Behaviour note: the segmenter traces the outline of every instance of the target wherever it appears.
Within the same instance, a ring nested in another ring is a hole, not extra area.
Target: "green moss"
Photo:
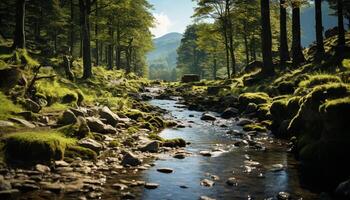
[[[350,69],[350,59],[344,59],[342,63],[344,65],[342,66],[348,69]]]
[[[330,111],[336,109],[340,112],[345,111],[350,109],[345,109],[350,107],[350,97],[343,97],[345,98],[333,99],[325,102],[325,103],[320,106],[320,110],[324,111],[325,112]]]
[[[244,93],[240,95],[238,99],[241,107],[244,109],[249,103],[254,103],[258,105],[261,104],[268,103],[270,100],[269,96],[265,93],[261,92],[257,92],[255,93]]]
[[[148,138],[152,139],[153,140],[163,141],[165,140],[156,133],[152,133],[150,134],[149,134]]]
[[[246,131],[252,131],[263,132],[267,132],[267,131],[266,127],[263,126],[259,124],[254,124],[254,123],[252,124],[248,124],[243,127],[243,130]]]
[[[1,103],[0,110],[0,120],[5,120],[9,118],[14,116],[15,113],[18,113],[22,111],[22,107],[20,105],[16,105],[10,100],[0,91],[0,105]]]
[[[65,156],[71,158],[75,158],[79,157],[85,160],[96,160],[97,158],[97,154],[93,150],[79,146],[75,145],[72,145],[67,148],[65,152]]]
[[[132,109],[125,114],[125,115],[131,119],[135,120],[139,120],[139,118],[144,118],[144,114],[140,111],[135,109]]]
[[[131,126],[132,127],[130,127],[127,129],[127,133],[131,135],[132,134],[139,132],[139,128]]]
[[[31,57],[25,49],[18,49],[9,54],[4,54],[0,55],[0,60],[4,60],[7,63],[17,65],[21,65],[21,64],[29,66],[38,66],[40,65],[39,62],[32,58]]]
[[[111,141],[108,145],[108,146],[113,148],[114,147],[120,147],[121,146],[121,142],[118,140],[115,140]]]
[[[299,83],[299,87],[310,88],[320,85],[326,84],[329,83],[340,83],[342,82],[340,78],[337,76],[329,74],[316,74],[314,75],[309,75],[306,80],[302,81]]]
[[[58,160],[63,158],[65,150],[67,146],[72,145],[76,142],[74,139],[66,138],[61,134],[57,132],[47,131],[49,132],[21,132],[7,135],[3,138],[5,142],[5,151],[6,159],[10,161],[13,160],[36,161],[48,161],[53,159]]]

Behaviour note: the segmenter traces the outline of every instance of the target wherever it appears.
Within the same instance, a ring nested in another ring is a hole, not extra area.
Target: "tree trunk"
[[[229,32],[229,48],[231,60],[231,65],[232,71],[231,75],[235,75],[236,71],[236,62],[235,58],[234,49],[233,39],[232,26],[230,22],[229,27],[230,25]]]
[[[302,63],[305,61],[301,46],[301,40],[300,21],[300,7],[298,6],[293,6],[292,13],[292,32],[293,36],[292,43],[292,53],[293,63],[293,67],[296,68]]]
[[[319,63],[322,61],[325,52],[324,48],[323,39],[323,34],[322,15],[322,0],[315,0],[315,12],[316,30],[316,38],[317,48],[316,52],[315,61]]]
[[[15,32],[13,46],[11,47],[16,48],[25,48],[25,8],[25,0],[17,0],[16,3],[16,19]]]
[[[224,34],[225,49],[226,57],[226,61],[227,75],[229,79],[230,77],[230,62],[229,49],[228,38],[227,34],[226,25],[223,25],[226,27],[222,28],[225,30],[223,30]],[[225,21],[224,23],[226,23]]]
[[[99,13],[98,12],[98,1],[96,0],[96,4],[95,19],[96,17],[95,22],[95,41],[96,49],[96,53],[95,57],[96,56],[95,58],[97,67],[99,64],[99,41],[98,37],[99,33],[98,20]]]
[[[74,0],[71,0],[70,3],[70,39],[69,43],[70,49],[70,55],[73,56],[74,44],[75,39],[74,34]]]
[[[251,39],[251,45],[250,43],[251,52],[251,56],[253,61],[256,61],[257,58],[256,53],[255,39],[254,34]]]
[[[108,46],[108,69],[111,70],[113,69],[113,44],[112,45],[113,40],[114,32],[111,26],[111,24],[109,28],[109,32],[110,40]]]
[[[287,18],[286,9],[284,4],[286,3],[286,0],[280,0],[280,50],[280,67],[281,69],[285,68],[286,62],[290,60],[289,52],[288,47],[287,28]]]
[[[215,55],[214,54],[213,61],[213,80],[216,80],[217,76],[217,59]]]
[[[337,5],[338,21],[338,28],[339,32],[338,37],[338,46],[340,49],[338,50],[342,50],[345,45],[345,34],[343,18],[343,0],[337,0]]]
[[[262,35],[261,39],[262,45],[263,63],[263,67],[261,73],[264,75],[270,75],[274,74],[274,69],[272,59],[272,36],[271,32],[270,15],[270,9],[269,0],[261,0],[261,13],[262,31]]]
[[[250,61],[249,54],[248,40],[247,35],[246,26],[247,26],[245,21],[244,26],[244,31],[243,35],[244,41],[245,50],[246,58],[246,65],[248,65]]]
[[[81,16],[81,20],[82,38],[82,42],[83,50],[82,48],[83,64],[83,79],[87,79],[91,77],[92,77],[92,73],[91,54],[90,35],[90,31],[89,24],[90,26],[89,17],[91,7],[91,3],[90,0],[79,0],[79,4]]]
[[[116,41],[117,39],[116,44],[117,44],[116,47],[116,66],[117,70],[121,69],[121,56],[120,41],[121,37],[120,39],[120,31],[119,22],[117,26]]]

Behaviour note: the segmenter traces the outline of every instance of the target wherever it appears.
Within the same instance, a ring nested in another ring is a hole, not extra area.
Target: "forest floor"
[[[181,148],[187,145],[185,140],[178,138],[169,140],[159,137],[158,133],[167,127],[183,128],[184,125],[171,119],[163,119],[165,111],[146,102],[151,99],[170,99],[181,97],[189,110],[204,111],[201,117],[202,121],[215,121],[219,119],[207,111],[214,111],[221,114],[220,118],[231,119],[249,118],[242,124],[244,133],[257,135],[269,132],[291,144],[289,150],[298,157],[302,166],[312,183],[319,183],[318,190],[332,193],[339,183],[347,180],[350,174],[348,160],[350,140],[348,132],[350,124],[346,121],[350,118],[350,56],[345,51],[345,58],[342,62],[343,68],[330,65],[335,57],[335,46],[337,39],[333,37],[326,40],[326,61],[322,64],[312,64],[314,48],[306,50],[306,57],[310,62],[297,69],[277,70],[275,76],[257,80],[257,69],[228,80],[206,81],[183,83],[167,83],[148,80],[116,70],[107,70],[102,67],[93,67],[94,77],[88,80],[79,79],[71,80],[67,79],[62,64],[63,58],[43,58],[25,50],[10,52],[2,48],[0,58],[0,148],[0,199],[13,199],[28,191],[35,197],[45,198],[55,194],[65,198],[89,198],[94,199],[102,196],[109,177],[127,175],[127,179],[108,185],[108,189],[112,190],[122,198],[138,198],[127,187],[157,188],[158,184],[146,183],[136,177],[139,172],[150,168],[154,159],[162,152],[177,154],[179,158],[186,157],[186,153]],[[72,69],[76,77],[82,73],[82,61],[78,60],[73,63]],[[254,139],[248,139],[242,143],[251,146],[259,146]],[[350,34],[347,34],[347,43],[350,47]],[[337,195],[347,194],[343,191],[337,191]],[[315,181],[316,177],[323,181]]]

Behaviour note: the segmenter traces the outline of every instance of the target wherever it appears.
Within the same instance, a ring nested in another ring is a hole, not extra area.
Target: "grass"
[[[64,153],[67,146],[74,145],[77,140],[65,137],[60,133],[53,131],[41,131],[39,132],[21,132],[10,134],[2,138],[5,143],[4,151],[5,150],[6,159],[10,161],[16,160],[31,161],[41,161],[58,160],[64,158]]]
[[[5,120],[11,117],[14,117],[14,113],[17,113],[22,111],[22,109],[20,105],[16,105],[10,100],[0,91],[0,104],[1,102],[0,111],[0,120]]]

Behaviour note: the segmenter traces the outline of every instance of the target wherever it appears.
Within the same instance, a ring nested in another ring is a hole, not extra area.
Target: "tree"
[[[280,67],[283,68],[285,67],[286,63],[286,61],[289,61],[290,59],[288,47],[287,25],[287,23],[286,0],[280,0],[280,45],[279,49],[280,63]]]
[[[197,0],[198,6],[195,8],[195,12],[194,17],[201,18],[211,18],[218,21],[221,26],[220,31],[222,33],[224,40],[226,55],[226,61],[227,75],[230,79],[230,57],[232,66],[233,74],[235,73],[235,61],[233,41],[233,31],[231,17],[232,17],[231,12],[232,7],[233,9],[233,0]]]
[[[341,53],[345,45],[345,32],[343,18],[343,0],[337,0],[337,5],[338,23],[338,48]]]
[[[25,28],[24,30],[25,22],[25,10],[26,0],[16,0],[16,24],[15,28],[14,41],[12,47],[15,48],[24,48],[26,47],[25,42]]]
[[[292,53],[293,66],[294,68],[298,67],[301,63],[305,62],[305,59],[302,51],[301,42],[301,37],[300,18],[300,8],[302,3],[301,0],[292,0],[291,4],[292,6]]]
[[[90,33],[90,18],[91,8],[92,4],[96,2],[96,0],[79,0],[80,17],[80,21],[82,40],[82,47],[83,67],[83,79],[87,79],[93,76],[92,71],[91,54]]]
[[[270,5],[269,0],[261,0],[261,22],[262,28],[261,39],[262,45],[263,63],[262,74],[265,75],[270,75],[274,74],[274,69],[272,59],[272,36],[271,32],[270,13]]]
[[[321,62],[324,56],[325,51],[324,48],[323,39],[323,35],[322,16],[322,0],[315,0],[315,12],[316,30],[316,38],[317,48],[315,58],[316,62]]]

